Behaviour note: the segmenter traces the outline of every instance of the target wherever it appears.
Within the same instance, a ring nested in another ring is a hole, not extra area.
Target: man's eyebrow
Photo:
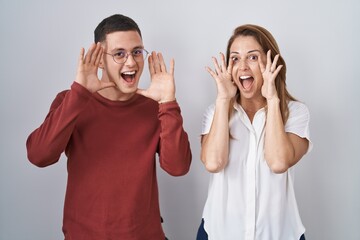
[[[138,45],[140,46],[136,46],[132,49],[134,50],[135,49],[144,49],[144,46],[142,45]]]
[[[125,48],[117,47],[119,48],[115,48],[111,51],[126,51],[126,49]],[[133,47],[131,51],[137,49],[141,49],[145,48],[141,45]]]

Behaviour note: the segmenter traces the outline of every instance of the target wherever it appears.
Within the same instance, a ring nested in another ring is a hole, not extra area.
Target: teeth
[[[240,76],[240,80],[241,78],[242,80],[250,78],[252,76]]]
[[[121,74],[127,75],[131,75],[135,74],[135,71],[130,71],[132,72],[124,72]]]

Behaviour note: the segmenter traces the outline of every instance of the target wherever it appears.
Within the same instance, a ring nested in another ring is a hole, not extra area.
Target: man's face
[[[127,100],[133,96],[137,89],[140,77],[144,67],[144,60],[140,57],[135,57],[137,53],[144,48],[141,37],[137,31],[119,31],[107,34],[104,46],[103,44],[105,54],[103,56],[103,72],[102,81],[114,82],[117,88],[120,92],[119,100]],[[117,59],[121,54],[125,57],[118,63],[114,61],[113,54]]]

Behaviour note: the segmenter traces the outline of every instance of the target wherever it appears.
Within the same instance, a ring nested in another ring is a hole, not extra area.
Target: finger
[[[91,62],[91,58],[94,50],[96,46],[93,42],[89,48],[86,54],[85,55],[84,63],[89,63]]]
[[[272,64],[271,59],[271,51],[270,49],[267,53],[267,57],[266,70],[270,71],[271,69],[271,62]]]
[[[215,70],[217,74],[220,73],[221,73],[221,71],[218,64],[217,59],[214,57],[212,57],[215,69]]]
[[[231,75],[232,74],[233,64],[233,59],[231,58],[229,58],[229,64],[227,68],[227,73]]]
[[[164,59],[162,54],[160,53],[156,54],[158,55],[160,70],[160,71],[165,72],[167,72],[165,62],[164,64]]]
[[[97,43],[95,46],[95,48],[91,57],[90,62],[94,64],[95,64],[97,58],[100,50],[100,43]]]
[[[274,72],[274,76],[276,77],[280,71],[282,69],[283,65],[279,65]],[[274,77],[274,79],[275,79],[275,78]]]
[[[78,66],[80,67],[84,62],[84,53],[85,51],[83,47],[82,49],[81,47],[80,52],[78,59]]]
[[[275,57],[271,66],[271,72],[274,72],[276,68],[276,65],[280,55],[278,53]]]
[[[97,56],[95,60],[95,65],[98,66],[99,66],[99,64],[103,56],[103,49],[100,45]]]
[[[152,54],[153,62],[154,72],[156,73],[161,71],[158,57],[155,51],[153,51]]]
[[[258,61],[261,73],[263,73],[266,69],[264,63],[261,58],[260,56],[258,59]]]
[[[225,73],[226,71],[226,65],[225,58],[224,54],[220,52],[221,64],[221,71]]]
[[[216,79],[217,75],[211,68],[207,67],[205,67],[206,71],[215,79]]]
[[[175,61],[173,58],[170,60],[170,74],[173,75],[174,75]]]
[[[155,73],[154,64],[153,58],[151,53],[148,58],[148,62],[150,75],[153,75]]]

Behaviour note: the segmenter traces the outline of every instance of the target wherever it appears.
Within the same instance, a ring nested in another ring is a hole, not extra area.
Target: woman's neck
[[[267,99],[263,98],[258,100],[250,99],[242,99],[240,100],[240,104],[249,118],[251,122],[252,122],[255,115],[257,111],[265,107],[266,105],[266,100]]]

